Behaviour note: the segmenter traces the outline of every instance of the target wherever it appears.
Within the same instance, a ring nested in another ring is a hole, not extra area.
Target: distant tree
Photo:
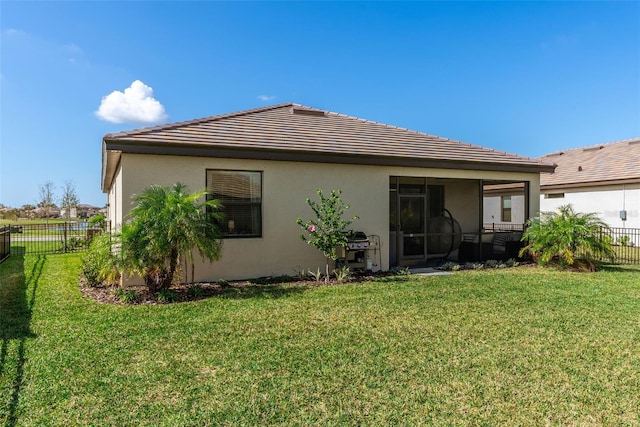
[[[17,220],[19,217],[19,210],[14,208],[0,208],[0,218],[3,219],[13,221]]]
[[[23,218],[32,218],[35,216],[35,212],[36,206],[35,206],[31,204],[24,204],[19,210],[19,216]]]
[[[55,201],[54,190],[55,192],[55,186],[52,181],[48,181],[44,184],[40,185],[39,192],[39,199],[37,205],[40,208],[42,208],[42,216],[49,217],[52,209],[56,208]]]
[[[76,191],[74,182],[70,180],[66,180],[62,189],[63,193],[60,199],[60,207],[65,210],[65,214],[66,218],[70,218],[71,214],[71,209],[76,207],[79,203],[79,199]]]

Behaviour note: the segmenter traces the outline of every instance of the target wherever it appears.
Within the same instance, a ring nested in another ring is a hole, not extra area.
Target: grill
[[[346,248],[349,251],[360,251],[367,250],[370,245],[369,239],[364,232],[356,232],[348,238]]]

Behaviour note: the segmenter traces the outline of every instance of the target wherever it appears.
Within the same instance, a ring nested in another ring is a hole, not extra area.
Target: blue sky
[[[532,157],[567,148],[597,144],[640,136],[640,2],[233,2],[56,2],[0,1],[0,203],[11,206],[37,202],[39,185],[51,180],[60,190],[66,180],[74,181],[81,202],[104,206],[105,198],[100,189],[101,139],[105,133],[142,127],[157,122],[180,121],[286,102],[294,102]]]

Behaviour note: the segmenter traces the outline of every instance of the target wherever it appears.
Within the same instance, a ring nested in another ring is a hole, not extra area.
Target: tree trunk
[[[184,262],[184,279],[185,283],[188,283],[188,271],[187,266],[188,268],[187,257],[185,253]]]
[[[148,272],[144,274],[144,281],[147,288],[151,293],[155,293],[157,290],[157,285],[156,274],[149,272]]]
[[[329,280],[329,258],[326,258],[325,275],[325,284],[328,284]]]
[[[144,276],[145,285],[146,285],[150,292],[155,293],[159,291],[164,289],[168,289],[172,284],[173,274],[164,267],[151,271],[147,272]]]
[[[170,258],[169,269],[166,273],[166,277],[164,278],[163,283],[162,289],[167,289],[171,286],[179,260],[178,257],[178,251],[176,248],[172,248],[170,252]],[[162,269],[165,271],[167,269]]]

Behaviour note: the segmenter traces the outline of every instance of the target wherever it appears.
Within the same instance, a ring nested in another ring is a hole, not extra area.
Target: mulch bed
[[[387,272],[377,272],[375,273],[365,273],[353,274],[346,279],[339,282],[335,279],[331,279],[326,284],[323,278],[319,283],[313,280],[299,280],[295,278],[284,276],[259,278],[248,281],[238,281],[226,283],[204,282],[189,284],[173,284],[169,290],[171,296],[169,300],[157,294],[152,293],[143,285],[126,287],[125,291],[134,291],[137,296],[136,301],[123,302],[121,297],[117,295],[118,286],[88,286],[84,277],[80,278],[79,288],[83,295],[100,303],[107,304],[129,305],[134,304],[162,304],[200,300],[228,292],[239,291],[249,291],[253,289],[264,289],[283,284],[305,286],[335,286],[350,283],[367,281],[391,275]]]
[[[249,295],[269,291],[277,293],[280,285],[305,286],[336,286],[345,284],[370,281],[380,277],[395,276],[393,272],[355,272],[341,282],[333,278],[328,281],[302,280],[292,277],[286,276],[266,277],[244,281],[224,282],[220,283],[212,282],[201,282],[189,284],[175,284],[171,286],[169,294],[170,298],[163,298],[163,295],[151,293],[145,286],[129,286],[123,289],[116,286],[99,286],[91,287],[87,285],[84,277],[80,277],[80,290],[84,296],[104,304],[130,305],[135,304],[162,304],[193,301],[226,294],[230,295],[237,294]],[[123,291],[131,291],[135,298],[129,301],[124,301],[117,293],[119,289]],[[517,267],[537,267],[537,264],[522,262]],[[569,271],[589,271],[582,268]]]

